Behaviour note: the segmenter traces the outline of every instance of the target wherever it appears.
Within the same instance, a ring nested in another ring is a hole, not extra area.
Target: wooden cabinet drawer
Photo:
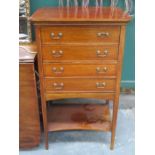
[[[50,79],[45,79],[45,88],[46,92],[55,91],[79,91],[83,92],[88,91],[94,91],[105,92],[103,91],[111,92],[115,91],[115,80],[113,79],[94,78],[93,78],[48,78]]]
[[[109,76],[115,76],[116,74],[116,65],[114,64],[66,64],[68,63],[64,64],[50,63],[45,63],[47,64],[43,64],[44,71],[44,75],[48,77],[52,76],[53,77],[59,77],[80,76],[104,76],[102,75]]]
[[[51,26],[41,27],[41,35],[42,43],[72,43],[77,42],[85,44],[86,43],[96,43],[94,42],[101,43],[105,43],[109,42],[114,43],[118,43],[119,41],[120,27],[118,26],[96,26],[98,27],[92,26],[79,26],[81,27],[75,26],[66,26],[68,27],[62,26],[56,26],[58,27]]]
[[[52,46],[43,46],[42,49],[43,56],[43,60],[47,61],[54,60],[116,60],[118,55],[118,45],[112,45],[114,46],[106,45],[92,46],[88,45],[84,46],[62,46],[54,45]]]

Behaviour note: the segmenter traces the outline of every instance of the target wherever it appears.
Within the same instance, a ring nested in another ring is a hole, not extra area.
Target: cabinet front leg
[[[113,150],[114,149],[115,139],[116,126],[117,120],[118,109],[119,103],[117,98],[117,100],[115,99],[113,103],[113,111],[112,122],[111,135],[111,142],[110,149]]]

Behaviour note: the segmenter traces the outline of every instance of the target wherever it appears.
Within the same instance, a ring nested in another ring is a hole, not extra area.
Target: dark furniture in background
[[[36,53],[35,55],[36,50],[36,46],[32,44],[21,46],[19,48],[19,142],[20,148],[30,148],[36,146],[40,143],[40,127],[39,110],[38,105],[37,90],[36,85],[35,68],[35,64],[34,66],[35,61]]]

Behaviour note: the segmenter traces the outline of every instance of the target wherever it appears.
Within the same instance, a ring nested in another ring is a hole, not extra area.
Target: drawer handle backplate
[[[102,67],[97,67],[96,70],[97,73],[104,73],[108,71],[108,68],[106,67],[100,68]]]
[[[63,34],[60,32],[59,32],[56,37],[55,33],[52,32],[50,35],[51,37],[51,39],[58,40],[62,38]]]
[[[109,53],[109,51],[108,50],[104,50],[102,53],[99,49],[98,51],[97,49],[96,54],[98,57],[106,57]]]
[[[60,67],[58,68],[56,67],[52,67],[52,71],[56,74],[60,74],[64,72],[64,67]]]
[[[63,55],[63,51],[59,50],[59,51],[52,50],[54,51],[50,51],[50,55],[51,53],[53,57],[57,58],[62,56]]]
[[[60,82],[62,83],[58,83],[54,82],[53,85],[54,89],[58,90],[62,90],[64,86],[64,83]]]
[[[98,31],[97,36],[102,38],[107,37],[109,36],[109,32],[99,32]]]
[[[96,85],[97,88],[105,88],[106,84],[105,82],[97,82]]]

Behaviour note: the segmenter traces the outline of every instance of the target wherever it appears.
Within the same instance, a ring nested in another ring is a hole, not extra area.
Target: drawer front
[[[48,26],[46,27],[42,27],[41,29],[41,33],[42,43],[72,43],[76,42],[83,43],[91,43],[89,42],[96,43],[94,42],[100,43],[109,42],[114,43],[118,43],[119,41],[120,27],[118,26],[96,26],[98,27],[92,26],[83,26],[79,27],[75,26],[66,26],[68,27],[63,26],[51,27],[53,26],[48,27]]]
[[[45,89],[47,93],[51,91],[73,91],[82,92],[86,91],[103,92],[114,92],[115,90],[115,80],[113,79],[93,78],[95,79],[89,78],[54,78],[50,79],[45,79]]]
[[[43,60],[49,61],[52,60],[116,60],[118,55],[118,45],[108,46],[109,45],[100,46],[102,45],[96,46],[62,46],[55,45],[51,46],[43,46],[42,48],[43,56]]]
[[[43,64],[44,71],[44,75],[48,77],[52,76],[53,77],[62,77],[79,76],[104,76],[102,75],[108,76],[112,76],[116,75],[116,65],[114,64],[96,64],[64,64],[51,63],[47,64]]]

